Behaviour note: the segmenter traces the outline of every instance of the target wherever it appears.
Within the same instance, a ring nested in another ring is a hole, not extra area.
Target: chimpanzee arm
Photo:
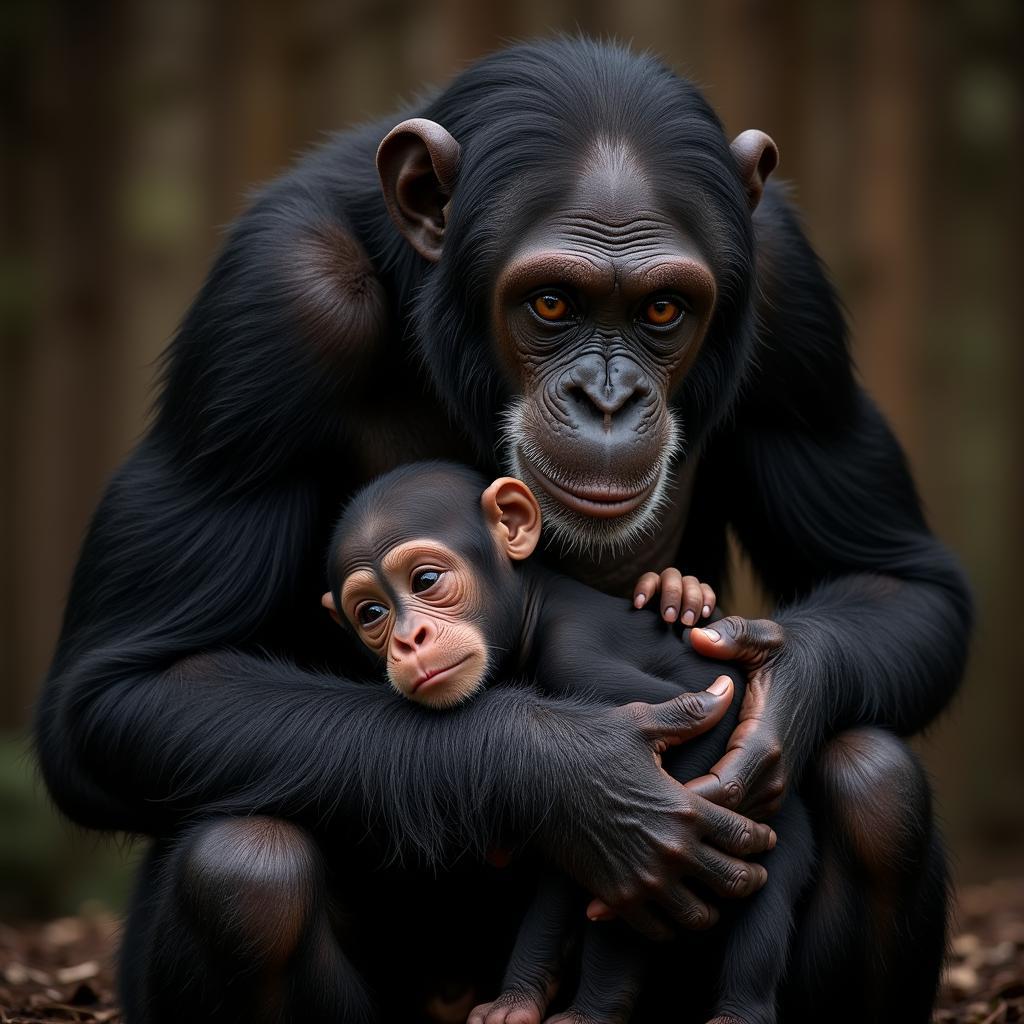
[[[719,665],[698,655],[691,649],[650,630],[654,612],[637,612],[634,635],[624,634],[621,616],[602,627],[599,611],[580,604],[586,588],[572,584],[569,613],[562,615],[552,614],[551,603],[557,595],[549,594],[548,613],[556,624],[545,632],[536,667],[538,679],[553,695],[593,697],[601,701],[633,707],[635,702],[660,703],[676,697],[684,701],[696,698],[715,675],[733,680],[732,701],[729,712],[709,730],[678,745],[662,747],[660,753],[666,773],[683,784],[705,772],[724,751],[727,737],[735,724],[743,690],[742,676],[733,666]],[[686,878],[697,879],[722,896],[744,897],[762,887],[765,877],[761,868],[713,849],[701,841],[700,828],[696,828],[679,869]],[[725,819],[716,820],[714,806],[701,802],[701,809],[710,816],[701,824],[709,836],[724,825]],[[702,912],[715,912],[694,898]],[[661,664],[658,674],[644,669]],[[623,649],[631,652],[628,659],[622,656]]]
[[[291,602],[309,600],[309,614],[319,615],[316,584],[302,590],[318,503],[315,488],[296,479],[243,494],[198,481],[145,443],[116,477],[94,520],[74,580],[60,648],[37,715],[37,746],[43,774],[59,807],[86,826],[161,834],[208,813],[275,814],[358,839],[370,827],[383,846],[442,863],[467,848],[481,852],[499,836],[531,837],[589,888],[614,902],[678,901],[672,849],[681,833],[690,834],[689,809],[696,799],[658,770],[651,749],[665,737],[683,738],[725,708],[712,694],[681,707],[641,708],[639,713],[542,697],[527,689],[496,688],[457,710],[435,715],[395,696],[387,687],[302,670],[290,661],[259,652],[273,622]],[[743,854],[764,849],[769,833],[737,816],[731,842]],[[644,873],[666,880],[664,891],[632,894]]]
[[[765,215],[773,230],[762,233],[765,329],[756,372],[737,411],[734,430],[715,457],[732,524],[768,589],[780,602],[781,647],[771,647],[779,637],[749,637],[748,649],[763,641],[772,683],[767,702],[779,710],[778,734],[789,769],[797,771],[828,734],[856,724],[880,724],[904,734],[920,730],[949,702],[963,671],[972,616],[970,596],[958,564],[927,528],[904,454],[878,410],[854,378],[842,316],[824,274],[791,214],[774,196]],[[730,658],[744,641],[726,636],[723,654]],[[735,620],[725,620],[722,632],[738,627]]]
[[[964,664],[972,615],[968,590],[954,558],[927,530],[903,454],[877,410],[862,391],[855,389],[846,421],[823,425],[818,433],[759,430],[742,437],[737,447],[738,463],[747,478],[746,500],[737,503],[733,524],[769,589],[783,602],[773,618],[782,626],[783,640],[773,672],[774,686],[790,720],[782,739],[792,766],[800,766],[828,734],[857,724],[878,724],[907,735],[922,729],[946,704],[958,685]]]

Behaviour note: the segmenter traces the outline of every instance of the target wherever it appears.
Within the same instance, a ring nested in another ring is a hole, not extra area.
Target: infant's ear
[[[333,594],[329,591],[324,593],[321,599],[321,605],[326,609],[337,624],[341,625],[341,619],[336,607]]]
[[[528,487],[520,480],[508,476],[495,480],[481,495],[481,505],[487,524],[500,547],[512,560],[523,560],[531,555],[539,542],[541,531],[541,512],[536,499]]]

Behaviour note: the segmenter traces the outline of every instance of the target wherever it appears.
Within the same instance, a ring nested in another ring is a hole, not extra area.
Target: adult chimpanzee
[[[156,418],[103,497],[74,577],[61,640],[38,712],[38,748],[45,779],[59,807],[82,825],[154,835],[124,940],[124,996],[133,1022],[208,1016],[354,1019],[370,1013],[365,992],[339,982],[338,920],[326,895],[340,890],[362,933],[384,1000],[459,966],[473,982],[500,966],[514,920],[473,858],[507,835],[531,844],[633,925],[657,931],[665,916],[693,929],[712,912],[696,888],[695,834],[720,851],[755,842],[753,825],[715,827],[698,793],[758,821],[777,804],[786,780],[805,779],[823,862],[797,929],[787,995],[795,1018],[926,1020],[944,942],[945,872],[920,767],[895,735],[919,731],[947,703],[961,675],[970,607],[959,569],[928,531],[899,445],[853,376],[838,302],[780,190],[764,187],[777,155],[766,135],[746,131],[731,144],[698,91],[653,60],[590,41],[558,40],[508,49],[474,65],[390,133],[379,123],[337,137],[267,189],[239,221],[169,349]],[[675,564],[719,587],[730,525],[780,607],[772,622],[725,619],[701,651],[741,661],[750,673],[739,727],[715,771],[686,789],[657,770],[651,745],[694,731],[683,704],[626,712],[499,687],[443,716],[356,681],[329,622],[315,624],[322,551],[337,503],[376,473],[421,457],[454,457],[493,474],[499,461],[534,486],[564,549],[561,568],[610,592],[627,588],[639,567]],[[406,872],[379,869],[394,854],[408,854]],[[492,926],[460,912],[486,905]],[[415,865],[453,867],[463,870],[417,875]]]
[[[536,498],[521,480],[504,477],[489,483],[478,473],[453,464],[426,462],[402,466],[368,484],[348,505],[333,533],[327,563],[329,590],[321,599],[335,620],[349,628],[384,667],[391,685],[406,698],[440,709],[458,706],[501,678],[525,673],[543,687],[549,679],[557,694],[580,694],[615,704],[670,701],[681,692],[700,693],[707,682],[708,662],[694,655],[657,616],[637,612],[628,599],[611,597],[527,560],[539,543],[542,518]],[[801,889],[810,876],[812,848],[802,801],[792,793],[776,820],[787,841],[767,856],[772,884],[726,932],[724,966],[719,984],[709,992],[691,985],[689,1000],[713,1005],[716,1019],[746,1024],[768,1024],[776,1019],[777,987],[785,966],[792,915]],[[584,919],[572,885],[554,876],[540,890],[525,917],[499,994],[470,1014],[470,1024],[540,1024],[562,972],[565,946]],[[562,1024],[589,1024],[628,1019],[641,992],[650,1002],[667,996],[653,991],[661,978],[647,980],[655,951],[624,927],[591,924],[585,931],[579,986],[570,1005],[550,1021]],[[723,754],[743,689],[739,686],[728,714],[704,734],[661,754],[667,772],[683,784],[703,773]],[[746,896],[764,882],[764,870],[705,847],[702,881],[713,887],[725,876],[745,877],[746,884],[718,889],[721,896]],[[708,586],[692,580],[710,615],[716,598]],[[722,674],[713,689],[724,694],[735,681]],[[657,951],[678,960],[679,949]]]

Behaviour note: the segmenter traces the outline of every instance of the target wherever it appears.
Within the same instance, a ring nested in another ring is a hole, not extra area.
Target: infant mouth
[[[605,487],[572,489],[556,481],[532,463],[527,463],[530,472],[546,491],[563,505],[582,514],[597,518],[614,518],[632,512],[645,501],[655,486],[656,479],[635,490],[612,486]]]
[[[444,676],[463,664],[470,659],[468,655],[449,665],[430,669],[416,679],[410,691],[414,693],[426,684],[440,681],[439,677]]]

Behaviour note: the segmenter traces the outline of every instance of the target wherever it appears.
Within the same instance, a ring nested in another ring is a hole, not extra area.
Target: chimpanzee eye
[[[370,626],[384,617],[388,611],[387,607],[380,603],[376,602],[366,602],[357,608],[357,619],[362,626]]]
[[[442,571],[434,569],[425,569],[414,574],[411,588],[413,593],[420,593],[430,589],[439,581],[443,574]]]
[[[533,297],[529,303],[531,310],[541,319],[549,323],[561,323],[572,319],[572,308],[566,297],[556,292],[543,292]]]
[[[643,322],[647,325],[659,328],[664,328],[675,325],[681,320],[684,312],[681,302],[670,296],[659,296],[648,302],[644,308],[642,314]]]

